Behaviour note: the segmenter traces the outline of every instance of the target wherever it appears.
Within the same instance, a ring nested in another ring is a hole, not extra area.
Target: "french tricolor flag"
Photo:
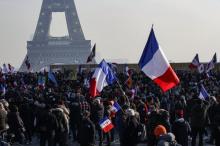
[[[90,82],[90,93],[91,97],[94,97],[100,94],[104,87],[109,86],[107,85],[113,84],[116,79],[115,75],[105,60],[103,59],[101,63],[99,64],[94,73]]]
[[[196,55],[193,59],[191,64],[189,66],[190,69],[194,69],[199,67],[200,63],[199,61],[199,57],[197,53]]]
[[[114,126],[110,120],[106,117],[104,117],[99,123],[100,126],[105,133],[109,132],[110,130],[114,128]]]
[[[215,64],[217,63],[217,57],[216,53],[215,53],[212,59],[206,66],[206,72],[208,72],[213,69],[215,68]]]
[[[111,108],[111,112],[116,113],[121,109],[120,105],[116,102],[114,102],[113,106]]]
[[[141,58],[139,62],[139,65],[142,71],[158,85],[161,87],[164,92],[176,86],[180,81],[176,74],[170,65],[166,57],[158,43],[155,36],[153,28],[152,28],[146,45],[142,54]]]
[[[209,99],[209,95],[204,86],[202,84],[201,87],[199,97],[201,100],[208,100]]]

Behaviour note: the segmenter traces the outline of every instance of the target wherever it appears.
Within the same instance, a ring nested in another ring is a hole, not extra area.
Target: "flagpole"
[[[123,89],[122,88],[121,84],[119,83],[118,79],[116,79],[116,83],[117,83],[123,95],[124,96],[125,96],[128,103],[130,106],[130,103],[128,97],[125,93]]]

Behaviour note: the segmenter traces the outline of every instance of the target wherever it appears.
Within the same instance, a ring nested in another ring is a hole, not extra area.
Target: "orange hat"
[[[157,138],[158,137],[161,135],[163,135],[167,133],[166,128],[162,125],[158,125],[154,130],[154,134]]]

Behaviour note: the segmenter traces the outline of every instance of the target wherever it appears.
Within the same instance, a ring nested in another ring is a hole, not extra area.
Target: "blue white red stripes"
[[[212,59],[206,66],[206,72],[208,72],[213,69],[215,68],[215,64],[217,63],[217,57],[216,53],[215,53]]]
[[[200,64],[199,59],[199,57],[197,53],[196,55],[193,59],[191,64],[189,66],[190,69],[198,68]]]
[[[109,132],[113,127],[114,129],[114,126],[110,120],[106,117],[104,117],[99,123],[99,124],[101,128],[105,133]]]
[[[113,106],[111,108],[111,112],[116,113],[121,109],[120,105],[116,102],[114,102]]]
[[[201,87],[199,97],[201,100],[208,100],[209,99],[209,95],[204,86],[202,84]]]
[[[179,80],[176,74],[173,70],[168,61],[165,55],[162,50],[157,41],[154,32],[152,27],[152,29],[146,45],[142,54],[141,58],[139,62],[139,65],[142,71],[150,78],[161,87],[164,92],[172,88],[178,84],[179,82]]]
[[[103,89],[105,87],[108,85],[113,84],[116,79],[115,75],[111,69],[105,61],[106,60],[102,60],[102,61],[96,69],[94,73],[90,82],[90,95],[93,97],[97,96]]]

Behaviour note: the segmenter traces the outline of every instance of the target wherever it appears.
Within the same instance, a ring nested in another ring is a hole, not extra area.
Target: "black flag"
[[[30,64],[28,56],[27,57],[25,61],[26,66],[29,71],[31,67],[31,64]]]
[[[87,59],[87,63],[92,61],[95,56],[96,52],[96,43],[93,47],[92,52],[90,54]]]

